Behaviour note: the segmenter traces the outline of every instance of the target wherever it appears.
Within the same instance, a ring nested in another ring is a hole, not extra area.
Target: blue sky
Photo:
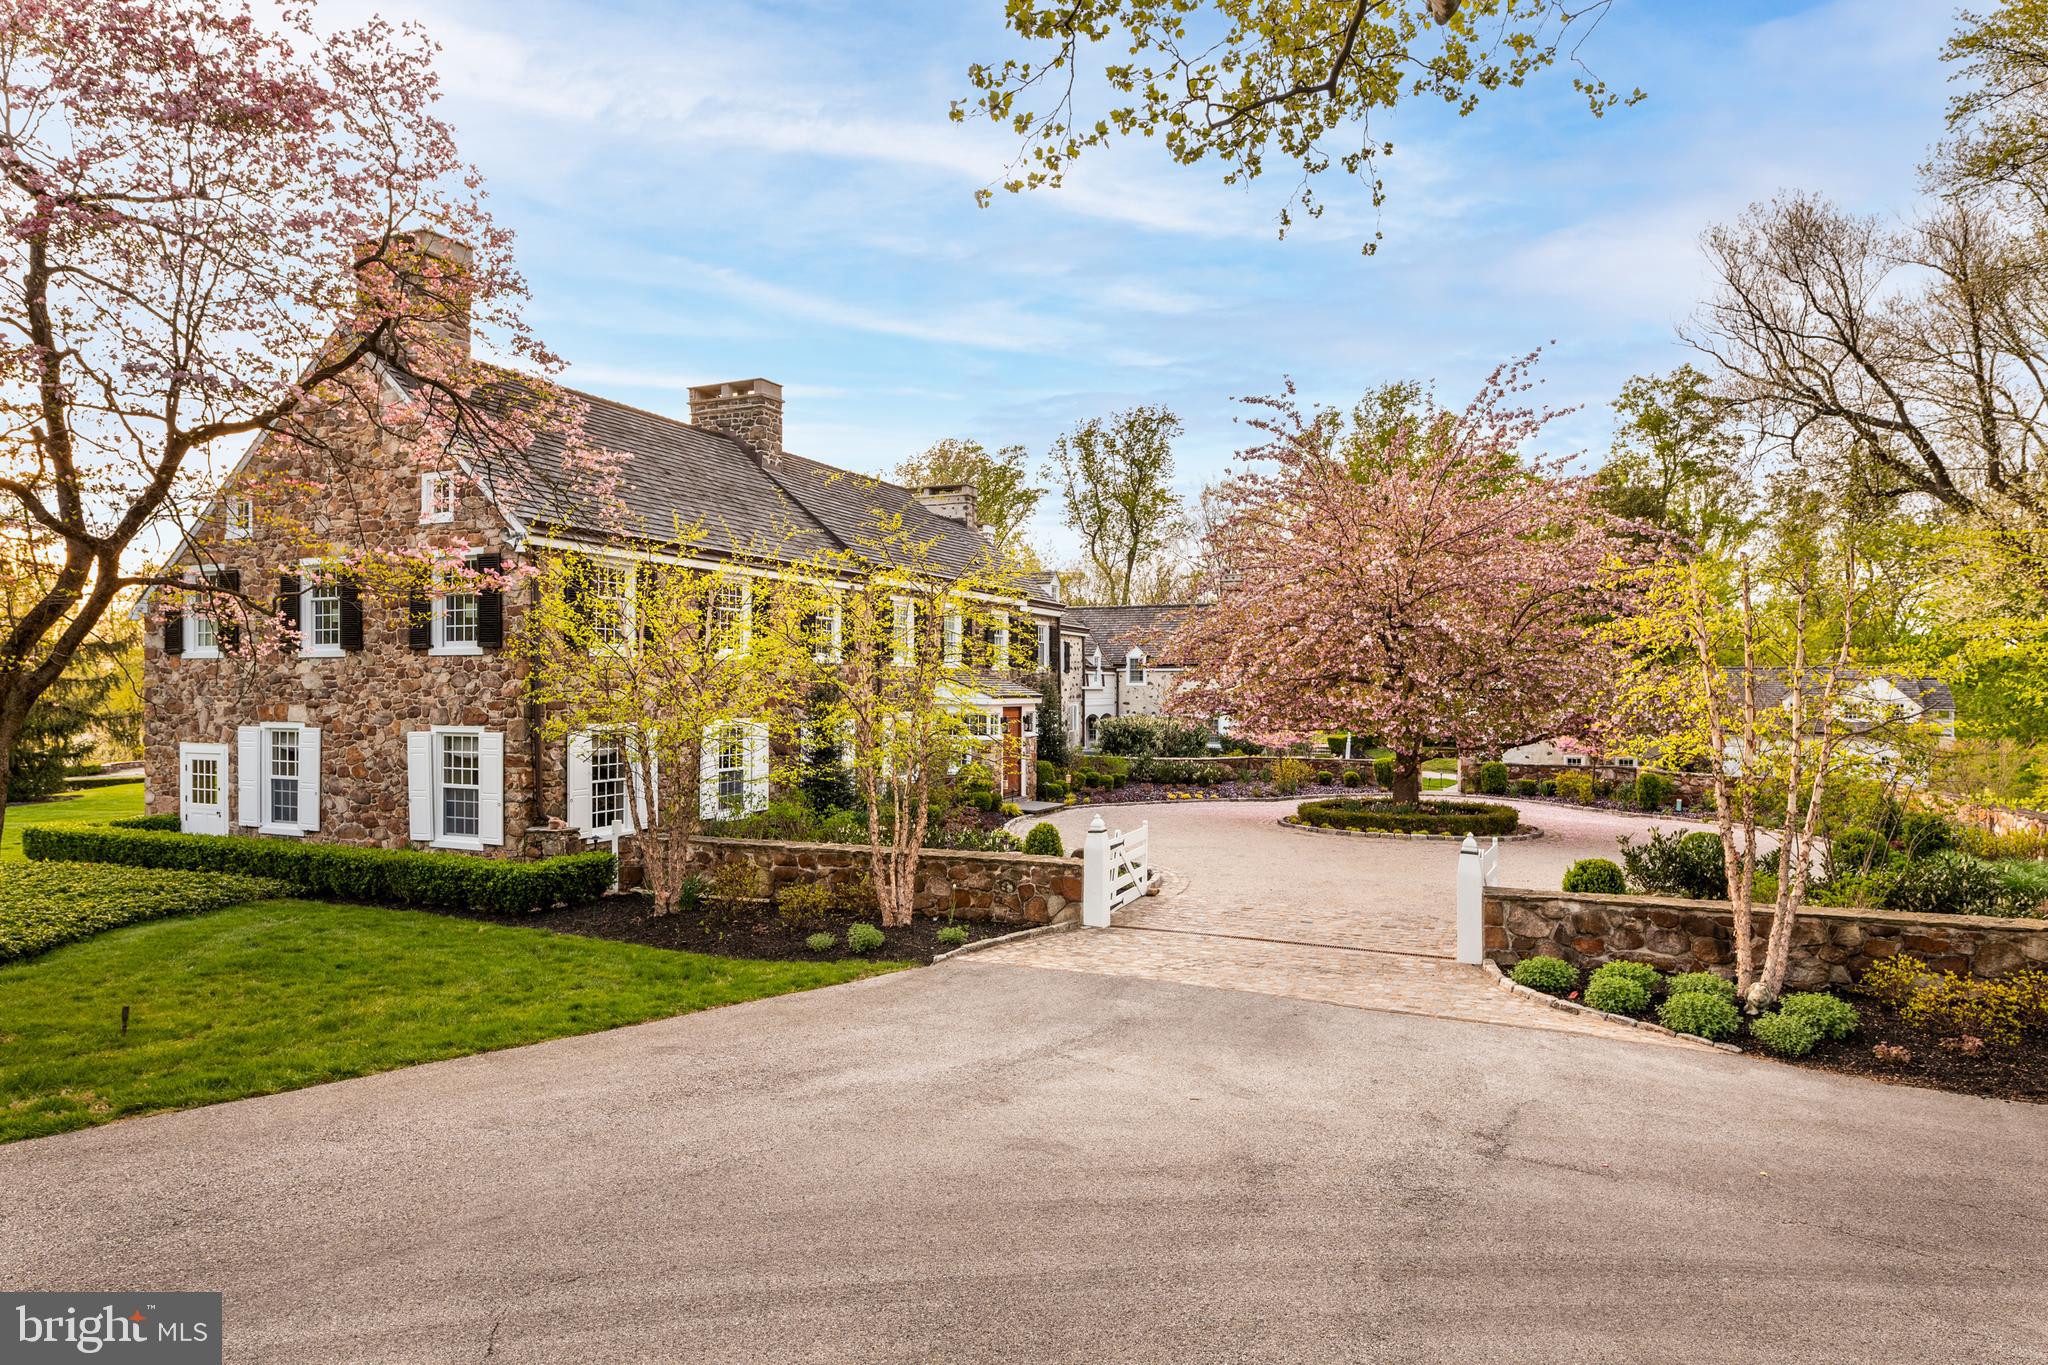
[[[1242,440],[1233,397],[1274,390],[1291,374],[1311,401],[1345,403],[1387,379],[1422,378],[1459,403],[1497,362],[1546,344],[1544,401],[1587,407],[1552,431],[1558,445],[1600,453],[1608,440],[1607,403],[1626,377],[1684,361],[1674,330],[1700,295],[1699,231],[1784,188],[1819,190],[1862,212],[1909,212],[1948,89],[1937,53],[1952,11],[1928,0],[1843,0],[1807,5],[1756,0],[1617,0],[1584,55],[1601,77],[1648,91],[1647,102],[1594,121],[1560,76],[1495,98],[1466,121],[1420,104],[1375,124],[1397,147],[1385,169],[1390,201],[1376,219],[1362,187],[1327,178],[1328,216],[1280,241],[1273,228],[1291,177],[1229,190],[1211,167],[1174,167],[1157,145],[1137,144],[1084,160],[1067,190],[974,204],[973,190],[1000,175],[1015,145],[994,129],[948,122],[968,62],[1020,52],[1000,26],[1000,0],[803,0],[653,4],[432,0],[406,7],[442,42],[447,111],[487,178],[497,215],[519,233],[537,329],[570,362],[575,385],[681,416],[688,384],[761,375],[785,385],[787,445],[812,457],[876,472],[943,435],[1044,448],[1073,421],[1137,402],[1169,403],[1188,423],[1179,458],[1189,492],[1221,472]],[[1376,257],[1357,250],[1376,222],[1385,238]],[[1048,507],[1040,544],[1063,559]]]

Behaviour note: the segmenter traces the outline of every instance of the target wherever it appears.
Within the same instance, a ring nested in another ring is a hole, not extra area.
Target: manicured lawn
[[[0,969],[0,1142],[38,1136],[138,1115],[287,1090],[424,1062],[578,1034],[840,982],[900,968],[898,963],[743,961],[487,924],[418,912],[281,900],[233,907],[194,917],[135,924]],[[132,1007],[128,1033],[120,1034],[121,1006]]]
[[[40,802],[11,804],[6,807],[5,830],[0,835],[0,861],[22,860],[21,832],[26,826],[62,823],[104,823],[113,819],[140,816],[143,812],[143,784],[140,780],[87,788],[80,796]]]

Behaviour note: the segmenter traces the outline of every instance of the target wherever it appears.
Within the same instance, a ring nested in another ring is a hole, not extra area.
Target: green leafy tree
[[[1627,381],[1613,406],[1618,418],[1611,455],[1595,479],[1594,500],[1619,516],[1659,528],[1677,536],[1696,549],[1726,549],[1739,542],[1748,530],[1749,490],[1741,464],[1743,446],[1731,403],[1713,394],[1707,376],[1688,364],[1666,375],[1638,376]]]
[[[1080,541],[1082,573],[1067,593],[1070,602],[1117,605],[1160,600],[1175,584],[1172,561],[1190,526],[1187,504],[1174,487],[1175,461],[1172,444],[1183,430],[1179,417],[1166,407],[1140,405],[1101,419],[1084,420],[1053,443],[1048,463],[1062,502],[1065,523]]]
[[[1605,15],[1608,0],[1332,0],[1008,0],[1006,25],[1038,55],[969,66],[970,97],[953,102],[951,118],[985,117],[1014,131],[1022,145],[1001,188],[1011,192],[1058,186],[1083,153],[1133,135],[1161,140],[1177,163],[1221,162],[1225,185],[1247,184],[1275,164],[1301,181],[1278,219],[1283,236],[1297,212],[1316,218],[1324,209],[1312,186],[1333,165],[1367,185],[1376,208],[1384,199],[1377,163],[1393,146],[1374,132],[1373,117],[1406,99],[1436,98],[1469,116],[1484,95],[1524,84],[1565,57],[1578,65],[1572,82],[1596,117],[1643,92],[1621,96],[1576,62],[1582,41]],[[1106,85],[1109,107],[1091,114],[1079,99]]]
[[[913,489],[932,485],[965,484],[974,488],[977,519],[1001,558],[1035,568],[1037,558],[1023,536],[1047,488],[1032,484],[1028,452],[1023,445],[1009,445],[992,452],[972,439],[948,438],[936,442],[921,453],[904,460],[897,468],[896,481]]]

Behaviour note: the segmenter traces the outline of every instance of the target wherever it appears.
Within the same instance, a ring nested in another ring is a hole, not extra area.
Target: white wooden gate
[[[1109,927],[1113,912],[1146,894],[1151,882],[1149,859],[1149,822],[1142,823],[1135,832],[1108,831],[1101,816],[1096,816],[1084,838],[1083,925],[1089,927]]]
[[[1462,844],[1456,883],[1456,961],[1477,965],[1484,957],[1483,906],[1485,888],[1496,883],[1499,857],[1499,840],[1495,837],[1483,851],[1473,836],[1468,834]]]

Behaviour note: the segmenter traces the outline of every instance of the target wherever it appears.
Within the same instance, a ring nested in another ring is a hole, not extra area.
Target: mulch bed
[[[1746,1032],[1732,1041],[1746,1052],[1794,1065],[1847,1074],[1893,1084],[1912,1085],[1985,1097],[2048,1104],[2048,1041],[2025,1034],[2018,1044],[2003,1048],[1988,1044],[1974,1056],[1942,1045],[1938,1035],[1906,1025],[1894,1008],[1842,993],[1858,1010],[1862,1020],[1856,1033],[1841,1041],[1822,1040],[1805,1058],[1780,1058]],[[1910,1054],[1910,1060],[1890,1062],[1879,1059],[1872,1049],[1881,1044],[1903,1046]]]
[[[1155,803],[1165,801],[1169,793],[1190,796],[1194,799],[1230,800],[1280,798],[1280,794],[1270,783],[1232,780],[1208,786],[1151,783],[1129,784],[1122,788],[1075,789],[1076,805]],[[1377,789],[1362,787],[1345,787],[1338,783],[1303,786],[1291,799],[1314,799],[1343,794],[1377,794]]]
[[[804,941],[813,930],[793,931],[771,916],[762,919],[722,920],[699,911],[654,917],[650,898],[638,893],[607,896],[593,902],[530,915],[499,915],[470,911],[447,911],[461,918],[637,944],[656,948],[754,960],[801,961],[844,958],[846,929],[853,920],[834,917],[822,926],[840,939],[839,947],[824,955],[812,953]],[[952,949],[939,943],[936,934],[950,922],[920,917],[907,926],[884,928],[885,945],[868,955],[875,959],[929,964],[937,953]],[[1022,931],[1031,925],[952,921],[967,930],[970,942]]]

